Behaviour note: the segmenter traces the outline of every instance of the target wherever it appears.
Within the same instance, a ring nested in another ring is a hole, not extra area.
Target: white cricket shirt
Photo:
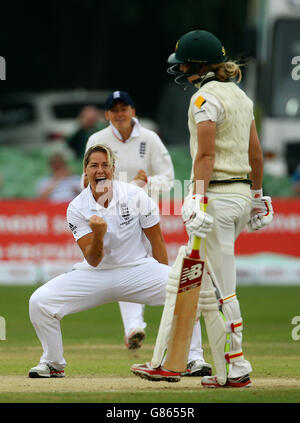
[[[89,265],[85,259],[82,263],[77,263],[73,269],[106,269],[124,266],[132,266],[155,260],[147,252],[145,245],[145,235],[142,229],[151,227],[155,225],[160,221],[158,208],[152,199],[140,188],[134,185],[114,180],[113,181],[113,197],[107,208],[103,207],[95,201],[89,186],[80,193],[69,205],[67,211],[67,220],[70,228],[76,241],[85,235],[92,232],[88,221],[93,214],[101,217],[107,222],[107,231],[104,237],[104,257],[100,263],[96,268]]]

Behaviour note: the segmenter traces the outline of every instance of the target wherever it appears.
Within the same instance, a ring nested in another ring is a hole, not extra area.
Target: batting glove
[[[273,210],[271,197],[262,195],[262,190],[252,190],[252,205],[251,216],[247,226],[248,226],[248,231],[251,232],[258,230],[271,223],[273,219],[274,212]]]
[[[188,195],[185,199],[181,211],[184,224],[189,235],[194,235],[200,238],[205,238],[207,234],[212,230],[213,222],[213,217],[200,209],[200,205],[202,196],[198,194],[192,195]]]

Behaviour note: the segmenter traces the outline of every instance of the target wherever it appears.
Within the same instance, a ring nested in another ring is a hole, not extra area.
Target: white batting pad
[[[167,347],[171,331],[173,318],[180,276],[183,258],[186,256],[186,246],[180,246],[177,257],[170,271],[167,285],[166,290],[166,299],[158,333],[156,340],[155,346],[151,363],[152,367],[156,368],[160,366],[164,357]]]
[[[215,294],[215,290],[210,290],[208,291],[200,291],[199,306],[205,321],[207,333],[216,370],[216,375],[218,379],[218,383],[221,385],[225,384],[227,380],[227,372],[225,356],[226,334],[226,330],[225,323],[219,311],[218,303]]]

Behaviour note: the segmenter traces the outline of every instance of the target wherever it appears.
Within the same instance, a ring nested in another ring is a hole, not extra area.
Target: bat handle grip
[[[200,249],[200,238],[194,235],[193,237],[192,246],[192,250],[189,257],[199,259],[200,257],[199,251]],[[204,212],[206,211],[207,205],[208,200],[207,197],[203,196],[200,203],[200,209]]]
[[[197,259],[201,258],[200,257],[199,253],[200,245],[200,238],[193,236],[193,239],[192,250],[189,256],[192,258]]]

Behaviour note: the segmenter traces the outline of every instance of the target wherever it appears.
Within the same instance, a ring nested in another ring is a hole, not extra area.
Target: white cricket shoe
[[[35,367],[31,368],[29,372],[29,378],[45,378],[60,377],[65,377],[64,370],[58,370],[46,363],[40,363]]]
[[[145,337],[145,331],[141,328],[135,328],[131,330],[130,331],[128,335],[129,336],[125,336],[125,342],[126,348],[128,348],[130,350],[134,350],[140,348]]]
[[[204,361],[205,360],[193,360],[188,363],[186,371],[181,373],[181,376],[197,376],[201,377],[206,376],[211,376],[212,374],[212,366]]]

